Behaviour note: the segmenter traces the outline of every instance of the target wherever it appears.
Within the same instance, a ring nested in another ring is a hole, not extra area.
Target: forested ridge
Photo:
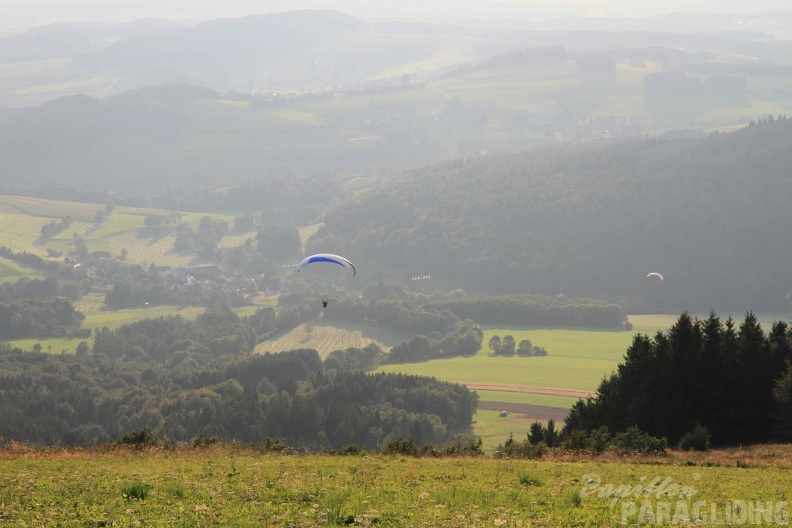
[[[22,440],[46,444],[100,442],[145,429],[162,438],[183,441],[214,437],[258,444],[275,437],[293,446],[322,450],[353,444],[375,450],[385,440],[411,437],[421,445],[428,442],[439,445],[469,431],[478,396],[462,386],[423,377],[392,374],[371,375],[360,372],[343,372],[324,365],[315,350],[300,350],[274,354],[252,355],[243,350],[246,341],[241,327],[231,336],[232,329],[220,324],[197,332],[193,323],[174,316],[98,333],[93,349],[81,346],[75,354],[47,354],[0,347],[0,440]]]
[[[781,310],[787,308],[786,294],[792,287],[788,248],[792,245],[789,167],[792,162],[792,120],[782,118],[694,141],[649,140],[623,144],[589,144],[456,160],[410,172],[329,211],[323,228],[308,242],[308,252],[330,247],[358,263],[362,281],[370,273],[407,280],[414,275],[431,275],[433,279],[453,282],[471,293],[564,293],[569,296],[642,295],[654,306],[672,310],[693,309]],[[649,271],[661,271],[667,279],[660,285],[645,280]]]

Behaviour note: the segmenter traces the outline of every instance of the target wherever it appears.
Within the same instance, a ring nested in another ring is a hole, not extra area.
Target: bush
[[[587,441],[587,447],[593,454],[599,454],[607,449],[611,440],[611,435],[606,425],[601,427],[590,432]]]
[[[585,451],[588,447],[588,436],[585,430],[575,429],[562,441],[561,446],[563,449],[571,451]]]
[[[207,447],[208,446],[221,442],[220,438],[214,435],[209,437],[204,436],[202,432],[193,440],[192,444],[193,448]]]
[[[561,447],[566,450],[583,452],[584,451],[589,452],[595,455],[599,454],[611,447],[611,442],[612,438],[607,426],[603,426],[595,430],[588,432],[578,429],[573,430],[561,443]]]
[[[405,439],[403,438],[389,439],[386,444],[383,450],[383,453],[388,454],[397,454],[413,456],[418,456],[419,450],[415,442],[413,437]]]
[[[118,440],[116,442],[117,445],[131,446],[137,449],[142,449],[148,447],[158,446],[161,442],[148,428],[144,428],[144,429],[127,433]]]
[[[285,443],[278,439],[267,438],[265,443],[262,449],[267,452],[284,452],[288,453],[290,449]]]
[[[454,439],[448,442],[442,452],[443,455],[450,456],[479,456],[484,454],[482,447],[482,442],[481,438],[467,435],[461,439]]]
[[[355,456],[363,454],[364,450],[356,444],[350,444],[338,450],[330,450],[328,454],[339,455],[348,455]]]
[[[526,458],[537,459],[542,457],[547,450],[547,445],[543,442],[536,444],[532,444],[528,437],[524,440],[520,442],[514,440],[511,434],[504,444],[501,452],[501,456],[505,456],[513,458]]]
[[[653,437],[642,431],[636,426],[631,426],[623,432],[616,434],[611,443],[611,447],[618,453],[623,454],[635,453],[648,454],[665,454],[668,444],[667,438],[661,438]]]
[[[679,448],[685,450],[708,451],[711,446],[711,432],[707,427],[698,424],[690,431],[681,437],[679,444]]]

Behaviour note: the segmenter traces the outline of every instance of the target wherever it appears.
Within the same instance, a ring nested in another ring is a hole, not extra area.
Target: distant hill
[[[741,19],[722,18],[722,31],[695,32],[508,29],[509,25],[483,27],[403,21],[365,21],[334,11],[316,10],[221,19],[190,25],[148,19],[122,25],[66,24],[41,28],[0,40],[0,181],[33,187],[52,185],[152,192],[174,185],[214,186],[293,175],[352,176],[365,183],[397,171],[466,156],[521,151],[543,145],[611,138],[628,140],[684,127],[688,135],[704,135],[706,130],[741,126],[764,115],[786,112],[792,103],[790,55],[785,42],[757,38],[751,31],[725,36]],[[693,29],[696,16],[671,17]]]
[[[615,145],[588,145],[458,160],[414,171],[332,210],[318,233],[308,243],[308,251],[333,250],[355,260],[362,280],[368,275],[386,275],[405,280],[414,275],[431,275],[434,280],[454,281],[468,292],[565,294],[569,296],[616,295],[643,295],[651,305],[677,310],[787,310],[787,292],[792,291],[792,207],[792,180],[788,177],[792,159],[792,120],[784,119],[694,141],[655,140]],[[665,280],[645,276],[652,271],[663,273]]]
[[[302,77],[306,69],[321,67],[343,48],[345,40],[362,26],[362,21],[335,11],[312,11],[298,11],[213,20],[194,26],[127,38],[111,44],[103,51],[78,57],[74,60],[79,66],[93,70],[117,70],[136,76],[154,71],[177,72],[200,83],[221,89],[254,90],[261,76],[271,77],[275,91],[280,79],[290,79],[296,76]],[[328,72],[332,76],[339,72]]]

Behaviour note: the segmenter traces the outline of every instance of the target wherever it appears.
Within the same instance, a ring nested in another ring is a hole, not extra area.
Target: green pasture
[[[660,316],[630,316],[634,328],[630,331],[568,328],[485,327],[483,347],[475,356],[415,363],[381,366],[380,371],[433,376],[439,379],[450,381],[527,385],[585,390],[595,390],[601,380],[612,372],[621,361],[635,334],[639,332],[653,334],[657,331],[668,328],[678,316],[664,315]],[[518,345],[522,339],[530,339],[535,346],[541,346],[549,352],[547,357],[494,357],[488,347],[489,339],[494,335],[512,335]]]
[[[9,209],[0,209],[0,246],[4,246],[16,252],[26,251],[41,256],[46,256],[46,251],[42,248],[34,244],[40,239],[41,233],[41,227],[52,220],[48,218],[36,217],[17,212],[5,212]]]
[[[257,232],[251,231],[252,232],[236,233],[224,236],[218,243],[218,247],[223,248],[230,248],[244,246],[247,240],[251,239],[255,242],[257,236]],[[229,227],[233,227],[233,223]]]
[[[74,353],[79,343],[85,341],[90,347],[92,344],[93,337],[83,338],[56,338],[52,338],[38,339],[34,338],[3,341],[13,348],[19,348],[25,351],[33,350],[36,345],[39,345],[42,352],[57,354],[58,353]]]
[[[0,195],[0,203],[16,209],[22,213],[33,216],[46,217],[53,219],[58,219],[68,216],[75,220],[81,220],[87,222],[92,222],[97,211],[104,209],[104,205],[77,202],[73,202],[39,198],[5,195]]]
[[[30,350],[37,344],[41,345],[42,351],[56,353],[64,352],[73,353],[80,342],[85,341],[91,346],[93,341],[93,334],[105,327],[112,330],[124,325],[147,319],[153,319],[165,316],[179,315],[186,319],[194,319],[205,311],[205,307],[191,306],[184,307],[164,305],[116,310],[107,310],[104,306],[104,293],[92,293],[74,302],[75,308],[86,316],[81,328],[87,328],[92,330],[92,335],[87,338],[51,338],[39,339],[35,338],[3,341],[14,347],[18,347],[24,350]],[[240,316],[247,316],[252,315],[263,305],[249,305],[240,307],[233,310]]]
[[[530,405],[537,405],[565,409],[569,409],[578,399],[573,397],[562,396],[504,391],[486,390],[474,389],[479,396],[479,401],[497,402],[514,403]]]
[[[179,315],[186,319],[194,319],[199,315],[205,312],[206,308],[199,306],[186,306],[156,305],[147,307],[112,310],[100,309],[86,313],[86,319],[82,326],[96,330],[106,327],[112,330],[126,324],[132,323],[146,319],[153,319],[166,316]],[[240,316],[252,315],[261,306],[249,305],[233,309]]]
[[[579,357],[553,356],[551,351],[551,355],[543,358],[496,358],[480,353],[476,357],[426,361],[422,363],[415,363],[381,366],[377,371],[386,372],[397,372],[414,375],[433,376],[444,381],[475,383],[496,383],[553,387],[594,391],[603,377],[615,370],[619,360],[586,359]],[[614,355],[620,354],[614,350]]]
[[[665,330],[675,322],[678,315],[635,315],[628,318],[634,326],[631,331],[572,328],[543,328],[509,327],[504,328],[486,327],[482,350],[473,357],[381,366],[378,371],[430,376],[447,381],[475,383],[488,383],[562,388],[594,391],[604,377],[615,371],[636,333],[653,334],[659,330]],[[482,436],[486,450],[492,450],[511,432],[517,437],[526,434],[535,417],[515,412],[510,413],[506,418],[499,417],[496,411],[478,410],[475,417],[475,433]],[[501,391],[477,390],[481,401],[538,405],[568,409],[577,399],[570,397]],[[530,339],[534,345],[545,347],[549,355],[545,357],[493,357],[488,347],[489,338],[496,334],[500,336],[513,335],[517,344],[523,339]]]
[[[768,525],[784,521],[771,514],[776,507],[788,514],[787,498],[792,479],[788,466],[754,465],[757,455],[732,453],[658,459],[611,459],[523,460],[490,458],[419,458],[381,455],[347,456],[269,454],[249,448],[226,446],[195,449],[184,446],[174,450],[150,449],[139,451],[37,451],[14,445],[1,453],[0,480],[3,484],[0,518],[7,526],[330,526],[345,525],[399,527],[403,526],[494,527],[651,525],[646,518],[638,519],[638,511],[645,503],[653,515],[651,524],[671,525],[671,516],[683,508],[687,525],[749,524],[768,519],[760,508],[771,508]],[[662,492],[639,495],[652,482],[666,482]],[[721,465],[716,457],[736,457],[742,464]],[[631,498],[626,490],[638,491],[638,498]],[[613,494],[618,485],[623,493]]]
[[[500,416],[499,411],[478,409],[473,417],[473,434],[481,438],[482,442],[482,449],[487,453],[493,453],[512,435],[514,439],[520,441],[525,439],[532,424],[537,421],[545,422],[527,414],[517,413],[509,413],[504,417]],[[563,423],[557,423],[555,427],[559,430],[563,427]]]
[[[124,213],[114,211],[105,222],[99,225],[95,225],[93,229],[85,237],[92,239],[99,239],[118,235],[120,233],[135,229],[142,229],[144,225],[145,216],[143,215]],[[163,210],[163,217],[165,213]]]
[[[176,267],[190,266],[196,263],[195,257],[191,254],[178,252],[174,250],[173,246],[176,239],[175,235],[170,235],[153,238],[142,237],[138,231],[128,231],[101,240],[109,244],[111,253],[117,256],[124,248],[127,252],[127,261],[147,266],[151,263]]]
[[[15,282],[22,278],[37,279],[44,278],[43,274],[37,270],[28,267],[10,260],[0,257],[0,283]]]

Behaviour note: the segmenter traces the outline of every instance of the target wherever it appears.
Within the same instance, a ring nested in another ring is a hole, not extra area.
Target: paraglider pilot
[[[323,308],[326,308],[328,303],[329,302],[325,299],[322,299],[322,304]]]

